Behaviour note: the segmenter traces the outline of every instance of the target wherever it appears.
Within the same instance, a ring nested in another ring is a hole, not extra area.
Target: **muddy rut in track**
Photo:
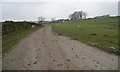
[[[70,39],[70,38],[62,36],[59,36],[53,33],[51,29],[51,26],[46,26],[38,30],[33,33],[28,37],[26,39],[19,43],[17,47],[15,48],[8,54],[3,58],[3,69],[6,70],[114,70],[118,69],[118,57],[115,55],[109,54],[96,49],[80,42],[73,40]]]

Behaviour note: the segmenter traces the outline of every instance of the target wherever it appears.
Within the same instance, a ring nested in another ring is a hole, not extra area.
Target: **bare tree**
[[[44,17],[38,17],[38,23],[41,24],[42,24],[45,19]]]
[[[71,20],[73,20],[73,14],[70,14],[68,18]]]
[[[53,23],[56,19],[55,18],[51,18],[51,20]]]
[[[86,11],[84,11],[83,14],[83,20],[84,18],[85,20],[88,15]]]

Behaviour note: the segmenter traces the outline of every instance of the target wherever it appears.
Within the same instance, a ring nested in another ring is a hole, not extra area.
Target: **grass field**
[[[30,28],[22,30],[21,30],[7,34],[2,36],[2,52],[3,54],[10,51],[13,47],[14,46],[17,44],[28,35],[32,33],[34,31],[40,28],[42,26],[39,26],[35,28]]]
[[[116,17],[102,17],[100,18],[88,19],[84,20],[80,20],[68,22],[60,23],[56,23],[52,25],[53,30],[59,34],[60,35],[62,35],[67,36],[72,38],[70,39],[78,40],[91,46],[93,46],[101,50],[102,50],[112,53],[116,54],[120,52],[120,49],[118,49],[118,18]],[[79,24],[79,28],[78,26]]]

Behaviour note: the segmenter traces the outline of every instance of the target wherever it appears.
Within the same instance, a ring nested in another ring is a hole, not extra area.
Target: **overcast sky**
[[[26,2],[18,2],[20,1],[16,2],[17,1],[13,0],[10,2],[9,2],[6,0],[5,0],[1,3],[2,5],[2,20],[30,20],[35,21],[40,16],[42,16],[46,18],[46,20],[50,20],[52,18],[60,19],[61,18],[68,18],[69,14],[73,13],[74,11],[78,11],[82,10],[87,12],[89,17],[91,17],[103,15],[109,14],[112,15],[118,15],[118,4],[117,0],[110,0],[110,2],[106,2],[102,1],[103,2],[98,2],[92,1],[94,2],[82,1],[74,1],[72,0],[68,2],[66,2],[60,1],[59,3],[59,0],[56,3],[55,1],[51,2],[39,2],[35,1],[37,2],[31,2],[35,0],[31,0]],[[0,7],[1,9],[1,4]]]

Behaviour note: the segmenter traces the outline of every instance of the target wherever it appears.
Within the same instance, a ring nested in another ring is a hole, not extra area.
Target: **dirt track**
[[[70,38],[62,36],[59,36],[53,33],[50,26],[46,26],[38,30],[33,33],[27,38],[23,41],[19,43],[17,47],[13,49],[10,53],[3,58],[3,69],[6,70],[43,70],[114,70],[118,69],[118,57],[114,55],[106,53],[91,47],[87,45],[77,41],[73,40],[70,39]]]

